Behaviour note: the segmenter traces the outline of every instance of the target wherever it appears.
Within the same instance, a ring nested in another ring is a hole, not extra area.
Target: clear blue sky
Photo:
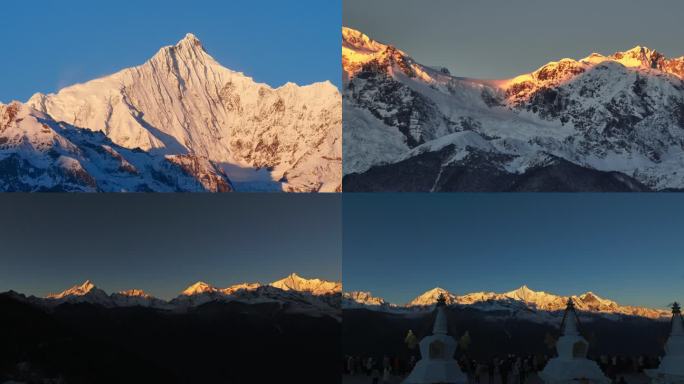
[[[127,67],[141,64],[154,55],[161,46],[174,44],[189,32],[196,34],[209,53],[226,67],[243,72],[259,81],[278,86],[290,81],[300,84],[329,80],[338,86],[341,82],[340,26],[341,22],[341,0],[303,0],[291,1],[269,0],[204,0],[186,1],[178,0],[112,1],[64,0],[3,1],[0,22],[0,34],[4,36],[0,64],[0,103],[15,100],[25,101],[35,92],[53,92],[64,86],[106,75]]]
[[[89,279],[109,293],[132,288],[143,289],[157,297],[172,298],[198,279],[222,288],[241,282],[271,282],[294,272],[304,276],[339,281],[341,277],[341,198],[339,194],[306,195],[257,193],[247,194],[0,194],[0,292],[10,290],[42,296],[50,292],[58,292]]]
[[[478,78],[507,78],[532,71],[549,62],[568,57],[577,59],[585,57],[594,52],[608,54],[629,49],[637,45],[648,46],[670,56],[678,57],[684,55],[684,46],[681,42],[684,30],[681,17],[684,13],[684,1],[673,0],[546,0],[345,0],[343,4],[343,20],[346,25],[363,31],[377,40],[395,45],[423,64],[448,67],[453,75]]]
[[[343,202],[343,270],[345,291],[367,290],[392,302],[404,303],[426,290],[439,286],[458,294],[480,291],[505,292],[526,284],[532,289],[567,295],[591,291],[624,304],[663,307],[676,299],[684,301],[684,195],[680,194],[345,194]]]

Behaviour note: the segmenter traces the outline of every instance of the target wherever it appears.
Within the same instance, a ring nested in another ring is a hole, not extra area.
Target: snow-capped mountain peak
[[[205,51],[204,47],[203,47],[202,43],[197,36],[192,33],[188,33],[173,46],[176,48],[190,48],[194,49],[196,48]]]
[[[343,66],[344,80],[347,81],[369,66],[373,66],[383,70],[391,72],[395,69],[415,77],[416,72],[424,73],[419,67],[413,65],[413,60],[402,51],[391,45],[387,45],[377,42],[361,32],[347,27],[343,27],[342,62]]]
[[[201,76],[201,72],[191,73],[186,70],[195,70],[204,68],[208,66],[221,66],[205,49],[201,41],[193,33],[187,33],[183,39],[179,40],[176,44],[163,47],[144,65],[161,65],[165,66],[171,64],[171,68],[180,79],[185,79],[189,75]]]
[[[60,299],[71,296],[83,296],[93,291],[96,287],[90,280],[86,280],[85,282],[79,285],[76,285],[60,293],[54,294],[49,294],[46,298],[55,299]]]
[[[301,292],[307,292],[316,295],[324,295],[337,293],[341,293],[341,283],[323,280],[317,278],[313,279],[307,279],[301,277],[295,273],[293,273],[288,276],[280,280],[270,283],[271,286],[285,291],[289,291],[291,290]]]
[[[180,294],[182,295],[189,296],[201,294],[206,293],[212,293],[217,291],[218,289],[202,281],[198,281],[187,288]]]
[[[201,46],[201,43],[197,36],[192,33],[188,32],[185,36],[179,43],[179,44],[185,42],[195,45],[197,45]]]
[[[276,88],[260,83],[241,73],[224,67],[205,51],[203,44],[194,34],[188,34],[176,44],[161,48],[153,57],[139,66],[127,68],[108,76],[64,88],[53,94],[36,94],[25,104],[56,121],[71,125],[76,129],[101,132],[118,147],[165,157],[203,182],[216,177],[230,179],[239,190],[276,190],[308,192],[332,192],[341,190],[341,96],[337,88],[327,81],[299,87],[292,83]]]
[[[343,292],[343,298],[349,302],[362,305],[369,306],[384,306],[389,304],[382,298],[374,296],[371,292],[363,291],[354,291],[350,292]]]
[[[659,69],[662,68],[662,64],[666,59],[664,55],[657,51],[644,46],[637,45],[633,48],[623,52],[617,52],[610,57],[628,67],[635,67]]]
[[[443,295],[445,298],[447,304],[453,304],[457,302],[457,297],[453,294],[447,290],[439,287],[437,287],[423,293],[412,300],[406,305],[411,306],[422,306],[431,305],[437,302],[438,298]]]
[[[538,292],[531,289],[526,285],[522,285],[522,286],[515,290],[504,293],[504,296],[519,300],[526,302],[533,302],[537,303],[546,301],[550,297],[556,298],[555,296],[547,294],[546,292],[540,291]]]

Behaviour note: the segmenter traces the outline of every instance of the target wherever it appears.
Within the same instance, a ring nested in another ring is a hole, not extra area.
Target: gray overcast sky
[[[394,45],[405,51],[423,64],[448,67],[455,76],[482,78],[507,78],[536,69],[546,63],[566,57],[582,58],[593,52],[609,54],[641,45],[655,49],[670,57],[684,56],[684,45],[681,38],[684,34],[684,24],[681,19],[684,14],[684,1],[676,0],[641,1],[637,0],[458,0],[344,0],[343,5],[343,24],[361,30],[376,40]]]
[[[168,298],[174,297],[187,286],[199,280],[221,287],[243,282],[271,282],[295,271],[302,276],[341,280],[341,196],[337,194],[241,194],[75,194],[0,194],[0,292],[10,290],[42,296],[50,292],[58,292],[89,279],[109,293],[132,288],[143,289],[157,297]]]

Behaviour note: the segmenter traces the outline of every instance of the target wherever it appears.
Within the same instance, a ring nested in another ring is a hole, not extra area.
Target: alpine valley
[[[60,383],[146,383],[243,382],[251,379],[257,382],[270,382],[277,379],[306,382],[335,382],[339,377],[337,366],[340,356],[341,313],[340,306],[341,283],[307,278],[293,274],[269,284],[244,283],[224,288],[217,288],[203,282],[194,283],[170,301],[156,298],[139,289],[134,289],[108,294],[89,281],[43,298],[23,295],[12,291],[0,294],[0,327],[12,330],[4,339],[0,353],[0,381]],[[269,362],[268,369],[254,371],[256,360]],[[307,369],[291,369],[305,363],[309,365]]]
[[[0,104],[0,191],[73,191],[82,192],[155,191],[159,192],[190,191],[226,192],[238,191],[332,192],[341,190],[342,167],[341,162],[341,98],[338,89],[328,81],[299,87],[291,82],[275,89],[222,66],[207,53],[196,36],[189,34],[175,45],[164,47],[145,63],[102,78],[64,88],[55,94],[36,94],[24,103]]]
[[[356,30],[343,28],[344,191],[676,191],[684,189],[684,57],[669,58],[650,48],[639,46],[609,55],[593,53],[582,59],[563,59],[545,64],[535,71],[509,79],[481,80],[454,76],[446,69],[422,65],[400,49],[380,43]]]

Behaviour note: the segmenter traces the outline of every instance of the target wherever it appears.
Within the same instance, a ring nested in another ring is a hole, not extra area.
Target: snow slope
[[[233,187],[225,173],[206,158],[190,154],[180,155],[165,155],[127,149],[113,143],[102,133],[79,129],[66,123],[58,123],[49,116],[30,107],[15,102],[8,105],[0,105],[0,191],[46,191],[89,192],[150,191],[169,192],[180,191],[197,192],[201,191],[220,192],[231,191]]]

